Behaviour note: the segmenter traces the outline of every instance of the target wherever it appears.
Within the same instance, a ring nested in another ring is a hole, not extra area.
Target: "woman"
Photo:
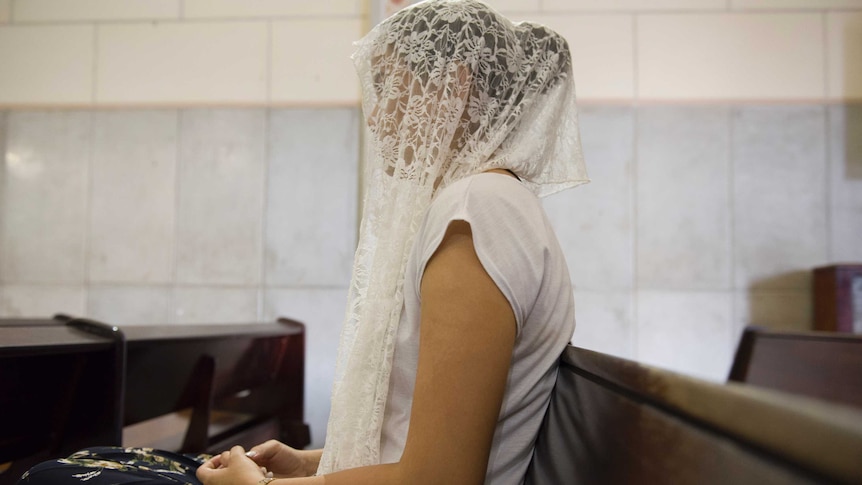
[[[354,59],[362,84],[364,109],[371,134],[372,158],[345,325],[342,334],[325,449],[301,451],[270,440],[246,453],[240,446],[208,460],[196,472],[204,485],[271,483],[320,484],[521,483],[555,378],[557,358],[575,330],[572,291],[563,255],[537,198],[587,181],[580,148],[569,48],[561,36],[542,26],[525,23],[515,25],[482,3],[472,0],[430,0],[404,9],[374,28],[359,44]],[[275,476],[266,477],[261,466]]]

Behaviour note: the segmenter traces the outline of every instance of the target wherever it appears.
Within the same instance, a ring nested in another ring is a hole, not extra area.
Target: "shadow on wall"
[[[844,168],[843,172],[846,180],[862,180],[862,137],[859,136],[858,127],[862,127],[862,102],[846,106],[844,110],[844,158],[843,162]],[[852,81],[862,84],[862,79]],[[848,78],[848,83],[851,82]]]
[[[804,331],[813,330],[812,316],[813,312],[812,275],[811,271],[800,270],[777,274],[769,277],[757,280],[748,290],[747,299],[748,303],[747,314],[743,315],[742,325],[755,325],[784,330]]]

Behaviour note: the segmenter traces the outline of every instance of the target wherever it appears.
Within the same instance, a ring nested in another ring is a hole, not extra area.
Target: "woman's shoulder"
[[[469,176],[455,182],[442,190],[438,198],[449,202],[460,201],[470,204],[500,204],[521,207],[528,207],[539,204],[538,198],[516,178],[505,174],[489,172],[484,172]]]

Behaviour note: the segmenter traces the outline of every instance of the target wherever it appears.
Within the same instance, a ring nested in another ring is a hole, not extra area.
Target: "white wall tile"
[[[0,28],[0,104],[88,104],[92,102],[93,72],[93,26],[15,26],[7,25]]]
[[[8,115],[6,149],[0,191],[0,208],[3,212],[0,222],[3,241],[0,245],[0,274],[6,282],[23,283],[81,283],[84,279],[84,246],[86,222],[87,175],[91,135],[91,113],[68,111],[63,112],[41,111],[37,112],[13,112]]]
[[[92,319],[115,325],[160,324],[170,323],[171,288],[167,286],[95,286],[88,289],[88,316]]]
[[[346,286],[350,280],[357,227],[357,185],[359,116],[357,109],[271,110],[266,235],[266,280],[267,284],[297,286]]]
[[[505,14],[512,12],[540,11],[540,0],[488,0],[487,3],[495,9]]]
[[[832,99],[862,99],[862,43],[862,11],[854,12],[837,12],[829,13],[827,17],[827,96]]]
[[[175,323],[186,324],[252,323],[258,321],[258,290],[253,288],[180,287],[179,287],[174,289],[174,312],[173,319]]]
[[[745,327],[749,325],[756,325],[774,329],[796,331],[813,331],[813,311],[811,290],[755,290],[753,291],[738,291],[734,293],[734,336],[738,339]]]
[[[572,56],[572,64],[578,99],[631,99],[634,95],[634,58],[633,17],[628,15],[546,15],[525,14],[512,16],[513,20],[528,20],[540,23],[554,29],[567,40]]]
[[[84,295],[85,291],[82,286],[33,286],[12,285],[0,287],[0,317],[51,317],[58,313],[62,313],[79,316],[84,314]]]
[[[184,0],[184,13],[186,18],[231,18],[254,17],[270,17],[304,15],[336,16],[351,15],[357,16],[364,11],[365,0],[317,0],[313,1],[279,0],[245,0],[241,1],[229,0]]]
[[[637,295],[638,344],[637,349],[638,360],[661,367],[715,381],[724,381],[728,373],[736,343],[732,338],[732,297],[730,292],[686,292],[640,291]]]
[[[69,21],[88,21],[142,19],[150,20],[178,18],[180,0],[15,0],[15,22]]]
[[[826,212],[827,196],[825,192],[826,162],[825,132],[826,128],[825,111],[822,106],[750,106],[735,108],[733,118],[734,234],[735,288],[804,289],[810,287],[810,269],[827,262]]]
[[[362,21],[353,19],[305,19],[273,22],[270,89],[271,102],[358,104],[359,100],[359,82],[349,56],[355,51],[352,43],[362,35]]]
[[[789,13],[785,14],[644,15],[639,17],[637,29],[638,67],[638,96],[644,99],[773,99],[821,98],[825,95],[824,68],[823,24],[820,15],[815,13]]]
[[[831,208],[830,215],[831,235],[830,260],[838,262],[862,261],[862,103],[830,106],[828,111],[829,121],[829,159]]]
[[[142,283],[168,282],[172,280],[175,204],[175,180],[177,145],[177,112],[173,110],[159,111],[106,111],[96,113],[91,198],[89,265],[90,281]]]
[[[251,285],[260,283],[262,258],[261,251],[263,211],[266,137],[266,113],[263,109],[223,110],[183,110],[181,114],[181,141],[179,167],[179,206],[177,233],[177,281],[181,283]]]
[[[625,11],[683,10],[725,10],[728,0],[543,0],[543,10],[557,10],[561,11],[584,10]]]
[[[0,0],[0,24],[7,23],[11,21],[11,10],[12,0]]]
[[[591,183],[544,198],[544,205],[567,259],[570,274],[576,290],[618,290],[631,288],[633,280],[633,265],[632,261],[634,225],[631,209],[633,140],[634,134],[634,113],[627,107],[588,107],[581,110],[580,119],[583,150]]]
[[[862,8],[862,0],[731,0],[731,7],[734,9],[766,9],[770,10],[793,9],[818,9],[816,10],[835,8]]]
[[[345,314],[348,292],[346,287],[337,289],[299,289],[295,290],[271,289],[265,292],[263,321],[271,321],[281,316],[298,320],[306,325],[305,398],[305,419],[311,427],[312,440],[310,448],[322,447],[325,439],[326,429],[330,408],[330,399],[341,328]]]
[[[711,107],[654,107],[641,107],[638,112],[637,209],[637,266],[638,288],[645,289],[726,289],[731,288],[729,171],[730,167],[729,108],[721,106]]]
[[[263,22],[231,22],[227,23],[160,23],[104,25],[98,27],[99,38],[96,101],[100,103],[242,103],[266,101],[267,25]]]
[[[632,293],[628,291],[604,292],[584,291],[576,290],[575,295],[576,329],[572,340],[573,345],[629,359],[635,359],[636,330],[634,322]]]

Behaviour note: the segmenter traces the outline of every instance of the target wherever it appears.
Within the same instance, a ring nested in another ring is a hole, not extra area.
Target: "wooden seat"
[[[95,444],[119,445],[121,438],[123,351],[122,335],[117,328],[85,320],[59,316],[52,319],[35,320],[15,319],[0,320],[0,431],[0,464],[6,465],[0,476],[0,484],[14,484],[22,473],[38,462],[67,455],[81,448]]]
[[[862,335],[830,332],[779,332],[756,327],[747,327],[740,340],[728,380],[812,397],[862,408]]]
[[[563,353],[555,388],[539,434],[525,483],[529,485],[562,484],[746,484],[859,483],[862,472],[862,414],[854,409],[735,383],[714,384],[596,352],[569,346]]]

